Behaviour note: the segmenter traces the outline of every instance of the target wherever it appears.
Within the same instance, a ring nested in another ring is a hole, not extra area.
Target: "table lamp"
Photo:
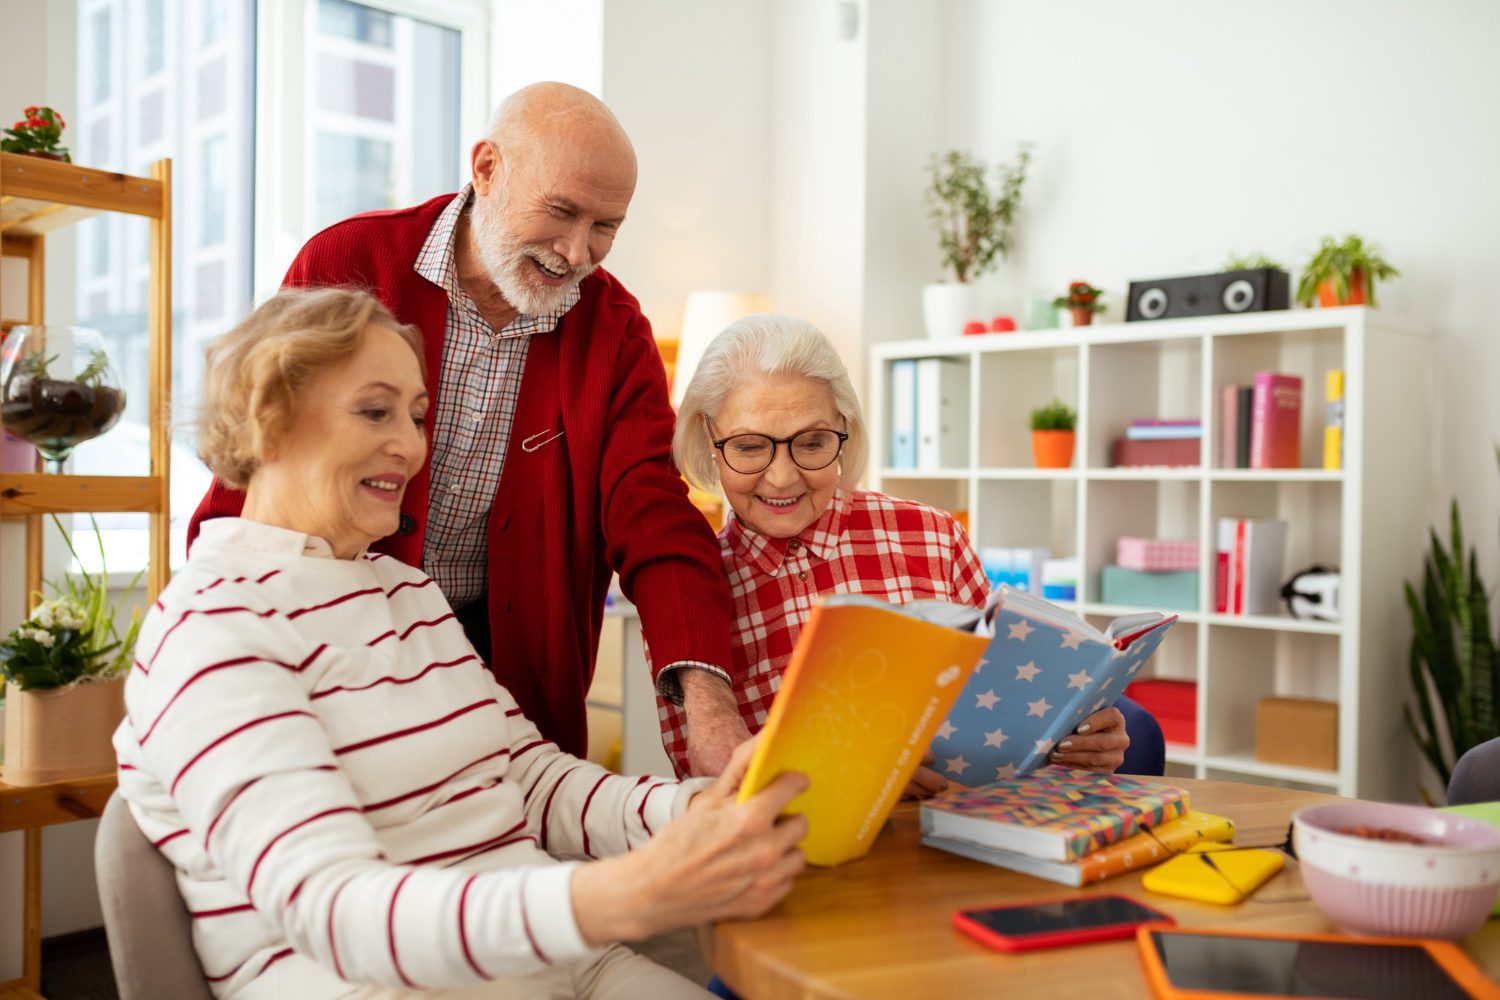
[[[746,315],[767,311],[769,304],[765,294],[717,290],[696,290],[688,293],[685,305],[675,364],[671,395],[673,407],[680,407],[683,395],[708,344],[730,323]]]

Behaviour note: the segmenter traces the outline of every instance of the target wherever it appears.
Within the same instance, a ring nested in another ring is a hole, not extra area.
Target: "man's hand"
[[[690,773],[695,776],[712,776],[722,774],[736,749],[751,735],[740,714],[733,690],[719,677],[706,670],[681,667],[678,671],[683,693],[683,706],[687,719],[686,744]]]
[[[1131,743],[1126,732],[1124,717],[1118,709],[1112,706],[1086,717],[1073,734],[1061,741],[1049,756],[1049,762],[1103,774],[1112,774],[1123,764],[1125,751]]]
[[[808,778],[793,772],[783,773],[743,805],[735,801],[755,744],[750,739],[737,748],[717,782],[695,795],[684,813],[643,846],[627,855],[581,865],[572,876],[570,890],[579,933],[590,946],[651,936],[665,931],[724,919],[751,918],[762,915],[785,896],[806,863],[797,844],[808,831],[805,816],[779,816],[788,803],[808,787]]]

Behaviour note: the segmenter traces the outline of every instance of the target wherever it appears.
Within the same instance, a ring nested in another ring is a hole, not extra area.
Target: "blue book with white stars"
[[[1114,620],[1103,631],[1043,598],[1003,585],[992,592],[985,616],[991,636],[990,644],[932,743],[938,773],[963,785],[980,786],[1026,774],[1045,764],[1053,747],[1074,731],[1085,717],[1112,704],[1145,663],[1177,618],[1152,612],[1128,615]]]

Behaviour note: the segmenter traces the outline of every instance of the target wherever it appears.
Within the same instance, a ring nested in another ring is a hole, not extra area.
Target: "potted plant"
[[[1426,561],[1420,594],[1409,582],[1403,585],[1413,625],[1410,656],[1410,673],[1414,698],[1404,708],[1405,720],[1412,737],[1446,790],[1455,763],[1465,751],[1500,735],[1500,652],[1489,619],[1490,593],[1479,574],[1476,549],[1465,549],[1459,507],[1455,499],[1450,508],[1450,544],[1446,548],[1434,529],[1430,531],[1431,550]],[[1420,793],[1429,803],[1443,800],[1444,795],[1431,796],[1424,787]]]
[[[109,604],[103,546],[96,523],[93,530],[100,548],[101,572],[96,576],[85,571],[65,578],[64,585],[48,584],[53,596],[34,605],[27,619],[0,640],[0,673],[7,683],[4,781],[15,786],[33,785],[113,771],[115,763],[111,737],[124,714],[122,682],[131,664],[140,621],[138,610],[121,633],[115,620],[145,570],[135,575],[117,605]],[[71,539],[62,531],[70,553],[78,561]],[[61,523],[52,515],[53,521],[62,532]]]
[[[29,106],[24,111],[24,117],[3,132],[10,138],[0,139],[0,151],[24,154],[71,162],[71,158],[67,149],[59,145],[62,132],[66,126],[64,119],[54,109],[44,106]]]
[[[1054,308],[1070,310],[1073,326],[1088,326],[1092,321],[1094,314],[1104,311],[1105,307],[1099,300],[1103,291],[1083,281],[1075,281],[1070,283],[1067,293],[1053,300]]]
[[[1071,466],[1074,453],[1076,413],[1061,401],[1055,400],[1050,403],[1032,410],[1030,416],[1033,452],[1036,466],[1040,468],[1067,468]]]
[[[1399,271],[1385,261],[1376,245],[1366,244],[1360,236],[1349,234],[1340,244],[1331,237],[1324,238],[1318,250],[1305,267],[1298,287],[1297,301],[1305,307],[1311,307],[1315,296],[1322,307],[1368,304],[1376,307],[1375,281],[1399,276]]]
[[[929,184],[926,193],[929,217],[937,229],[946,281],[923,287],[924,320],[929,337],[956,337],[962,335],[965,324],[991,313],[973,282],[996,267],[998,258],[1006,258],[1012,245],[1011,232],[1031,154],[1031,146],[1022,143],[1015,162],[996,166],[992,185],[988,166],[964,151],[952,150],[929,161]]]

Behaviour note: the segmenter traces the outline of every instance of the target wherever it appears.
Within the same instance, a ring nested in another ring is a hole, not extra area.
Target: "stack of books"
[[[1230,841],[1235,825],[1225,818],[1190,810],[1188,793],[1179,788],[1127,777],[1048,769],[1026,778],[948,792],[921,804],[921,843],[965,857],[1071,886],[1079,886],[1158,863],[1202,841]]]
[[[1252,385],[1227,384],[1221,388],[1220,432],[1220,467],[1252,469],[1295,468],[1300,466],[1300,427],[1302,392],[1302,379],[1298,376],[1270,371],[1255,372]]]
[[[1257,520],[1241,518],[1220,518],[1218,522],[1216,564],[1215,611],[1235,615],[1272,615],[1278,612],[1283,575],[1288,522],[1281,520]]]
[[[1143,418],[1132,421],[1124,437],[1116,440],[1112,449],[1111,464],[1118,467],[1163,466],[1191,466],[1200,464],[1202,429],[1201,421],[1196,418],[1169,419]]]

